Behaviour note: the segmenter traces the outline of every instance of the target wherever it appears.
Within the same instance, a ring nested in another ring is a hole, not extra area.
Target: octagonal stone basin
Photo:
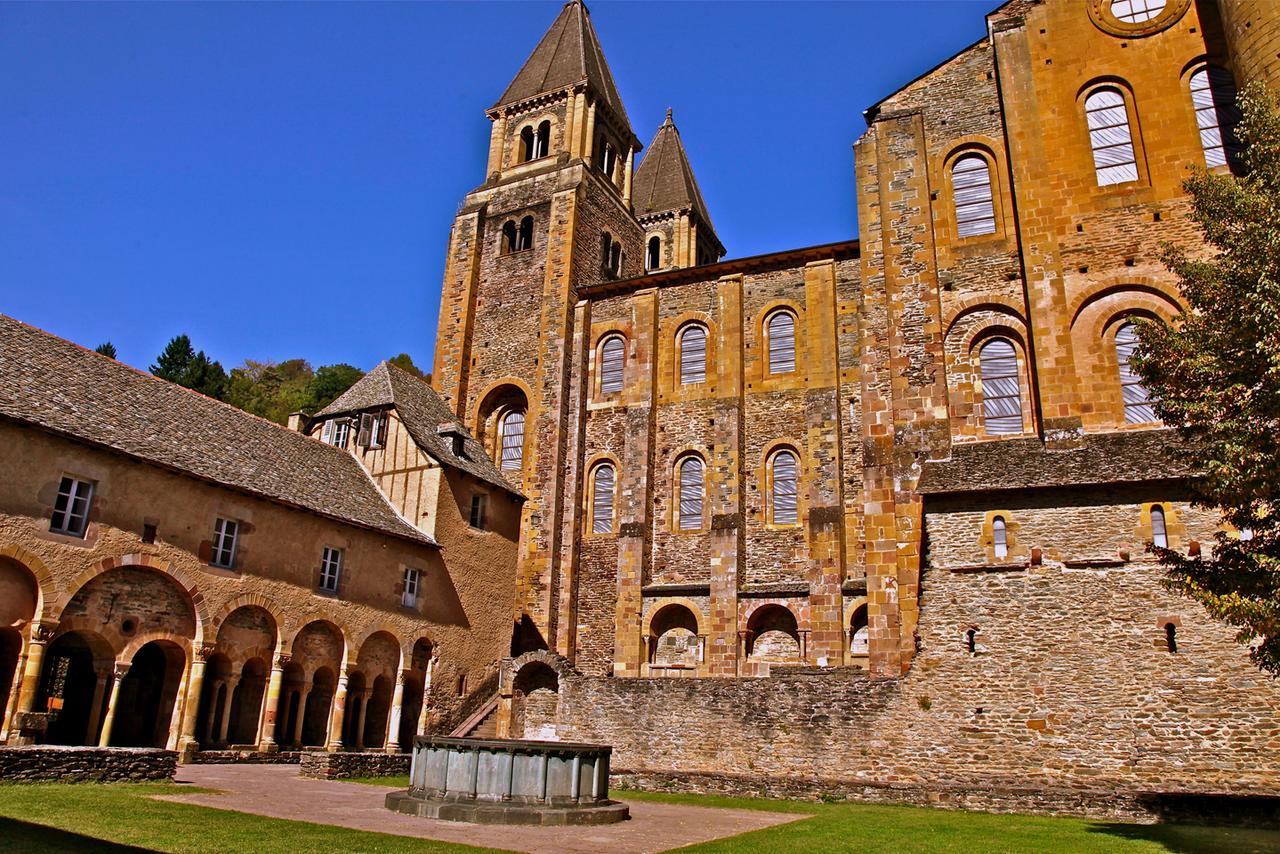
[[[414,739],[409,789],[387,795],[386,806],[393,810],[431,818],[482,823],[552,825],[613,823],[630,817],[627,806],[608,799],[610,746],[546,741],[494,740],[427,736]]]

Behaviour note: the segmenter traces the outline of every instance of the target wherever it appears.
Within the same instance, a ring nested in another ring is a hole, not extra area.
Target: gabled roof
[[[585,5],[579,0],[569,0],[496,104],[494,109],[585,83],[589,86],[594,94],[630,132],[627,116]]]
[[[633,177],[632,199],[637,217],[684,209],[692,209],[705,225],[714,229],[679,133],[673,121],[672,111],[668,108],[665,120],[656,133]]]
[[[153,465],[342,522],[422,544],[436,545],[434,540],[398,514],[355,458],[339,449],[128,366],[0,314],[0,417],[127,455]]]
[[[342,395],[317,414],[316,418],[325,418],[362,410],[393,406],[417,445],[439,463],[461,470],[479,479],[504,489],[516,495],[521,495],[501,474],[478,441],[458,422],[454,413],[424,380],[384,360]],[[464,436],[464,457],[454,456],[449,432],[456,432]]]

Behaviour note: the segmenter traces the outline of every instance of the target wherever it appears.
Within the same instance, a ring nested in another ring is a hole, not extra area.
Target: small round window
[[[1112,0],[1110,8],[1113,15],[1122,22],[1130,24],[1137,24],[1149,21],[1157,17],[1164,9],[1166,5],[1166,0]]]

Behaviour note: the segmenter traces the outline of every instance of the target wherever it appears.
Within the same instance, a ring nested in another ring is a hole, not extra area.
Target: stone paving
[[[638,801],[628,801],[632,818],[624,823],[604,826],[555,828],[486,826],[426,819],[394,813],[382,806],[389,787],[302,778],[297,775],[297,766],[249,765],[181,765],[176,781],[219,790],[217,794],[167,795],[166,800],[274,817],[341,826],[356,829],[502,849],[551,854],[592,854],[602,851],[630,854],[660,851],[769,827],[805,818],[801,815],[748,810],[720,809]]]

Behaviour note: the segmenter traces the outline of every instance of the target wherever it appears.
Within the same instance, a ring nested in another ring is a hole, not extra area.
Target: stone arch
[[[154,555],[128,554],[103,559],[87,569],[68,584],[51,608],[52,616],[59,618],[76,595],[94,579],[114,569],[133,567],[150,569],[167,576],[179,585],[187,595],[193,608],[195,625],[192,641],[196,646],[204,643],[204,631],[210,620],[208,605],[191,575],[184,570],[174,567],[167,561]]]
[[[796,664],[802,662],[802,649],[798,621],[793,611],[786,605],[775,602],[767,602],[759,605],[751,611],[747,619],[748,639],[747,657],[753,660],[781,664]]]
[[[231,660],[240,664],[254,658],[263,658],[271,662],[280,641],[279,618],[270,610],[256,603],[245,603],[236,607],[221,617],[216,632],[216,645],[219,651],[227,655]]]
[[[784,381],[791,378],[806,376],[809,369],[807,323],[807,317],[804,305],[794,300],[776,299],[769,301],[757,311],[752,320],[753,341],[749,342],[749,347],[755,353],[746,360],[749,365],[749,378],[754,382]],[[774,375],[769,369],[770,357],[770,347],[767,327],[771,319],[779,312],[790,313],[793,319],[794,370]]]
[[[952,329],[958,321],[970,314],[980,311],[987,311],[1011,316],[1021,328],[1026,328],[1026,322],[1021,307],[1011,299],[999,294],[983,294],[960,301],[949,311],[943,324],[946,336],[950,336]]]
[[[233,598],[224,604],[211,623],[211,628],[215,633],[219,631],[224,621],[233,613],[243,607],[256,607],[266,611],[273,621],[278,640],[288,622],[283,612],[274,601],[265,596],[255,593],[246,593]]]
[[[530,428],[532,424],[531,403],[535,398],[525,383],[515,378],[505,378],[489,384],[483,393],[477,396],[470,420],[473,435],[498,467],[502,468],[501,451],[500,423],[509,412],[523,411],[525,419],[524,436],[522,450],[522,463],[528,456]]]
[[[764,445],[757,463],[756,478],[757,490],[748,493],[747,500],[753,513],[767,526],[794,528],[803,522],[809,509],[809,497],[807,488],[809,481],[809,467],[802,449],[804,445],[789,436],[772,440]],[[774,518],[774,474],[773,465],[776,455],[787,451],[794,457],[796,465],[796,523],[777,523]]]
[[[512,732],[515,737],[533,739],[555,739],[560,695],[560,676],[558,671],[545,661],[529,661],[516,672],[512,686]]]
[[[1113,294],[1128,292],[1148,294],[1165,301],[1168,309],[1175,313],[1186,311],[1180,292],[1172,284],[1147,276],[1122,276],[1109,278],[1094,284],[1078,295],[1070,304],[1068,312],[1072,328],[1077,324],[1083,311],[1097,301]]]
[[[935,216],[939,217],[945,233],[951,235],[951,240],[961,243],[971,240],[997,240],[1005,238],[1005,223],[1009,220],[1005,210],[1009,179],[1005,169],[1006,163],[1003,153],[1003,147],[994,139],[981,135],[967,135],[951,141],[945,157],[936,159],[930,171],[934,187],[946,188],[946,203],[935,206]],[[952,183],[952,169],[957,160],[967,155],[976,155],[986,161],[989,172],[992,195],[992,208],[995,219],[995,230],[991,233],[968,238],[959,237],[955,230],[956,209],[954,189]]]
[[[1001,435],[1022,436],[1034,430],[1035,416],[1033,385],[1035,373],[1030,349],[1028,331],[1020,316],[995,304],[984,303],[973,306],[955,319],[944,340],[944,350],[947,366],[947,381],[953,437],[957,439],[997,437]],[[1021,430],[1015,433],[1007,430],[996,432],[989,429],[986,416],[986,389],[983,381],[981,353],[984,347],[996,338],[1006,340],[1015,352]]]
[[[171,573],[160,571],[150,564],[126,562],[100,571],[91,571],[81,574],[86,580],[61,603],[58,633],[87,629],[104,636],[120,661],[130,660],[121,657],[126,650],[137,651],[144,643],[139,643],[140,637],[149,637],[153,640],[173,640],[185,651],[200,643],[203,622],[187,585]]]
[[[58,716],[51,721],[44,739],[47,743],[73,745],[98,745],[105,712],[105,702],[113,675],[116,651],[90,620],[82,627],[68,627],[65,620],[46,649],[44,663],[37,685],[35,708],[41,710],[54,706],[60,707]]]
[[[349,635],[346,629],[328,616],[314,616],[303,621],[290,638],[288,644],[292,659],[307,669],[307,662],[314,665],[310,670],[326,665],[339,672],[349,666],[350,646],[347,640]],[[311,651],[299,648],[299,641],[307,646],[309,640],[308,631],[313,626],[319,626],[330,632],[333,643],[328,644],[329,649],[321,649],[322,642],[318,640]]]
[[[190,639],[175,633],[161,631],[159,632],[151,632],[134,638],[117,654],[117,660],[124,664],[132,661],[140,649],[150,643],[158,641],[169,642],[180,648],[189,658],[192,648]]]
[[[109,741],[112,746],[137,747],[165,747],[172,729],[174,709],[178,703],[184,672],[190,657],[190,647],[179,644],[174,637],[154,636],[132,649],[128,669],[121,678],[115,692],[114,712]]]
[[[645,622],[645,633],[648,639],[647,660],[650,666],[661,668],[695,669],[702,661],[701,618],[700,610],[692,601],[682,598],[666,599],[660,604],[656,603]]]
[[[20,546],[10,544],[0,546],[0,558],[8,558],[21,566],[34,577],[36,588],[36,602],[31,622],[39,622],[45,619],[45,610],[47,605],[58,600],[57,588],[52,575],[47,566],[39,556]]]
[[[348,684],[348,702],[358,695],[358,715],[351,722],[351,734],[355,743],[344,742],[347,746],[359,749],[368,747],[379,748],[386,744],[393,690],[404,656],[402,644],[396,635],[387,630],[379,629],[369,633],[362,641],[357,649],[356,668],[350,678],[354,680],[356,675],[362,676],[364,681],[363,691],[358,691]]]

